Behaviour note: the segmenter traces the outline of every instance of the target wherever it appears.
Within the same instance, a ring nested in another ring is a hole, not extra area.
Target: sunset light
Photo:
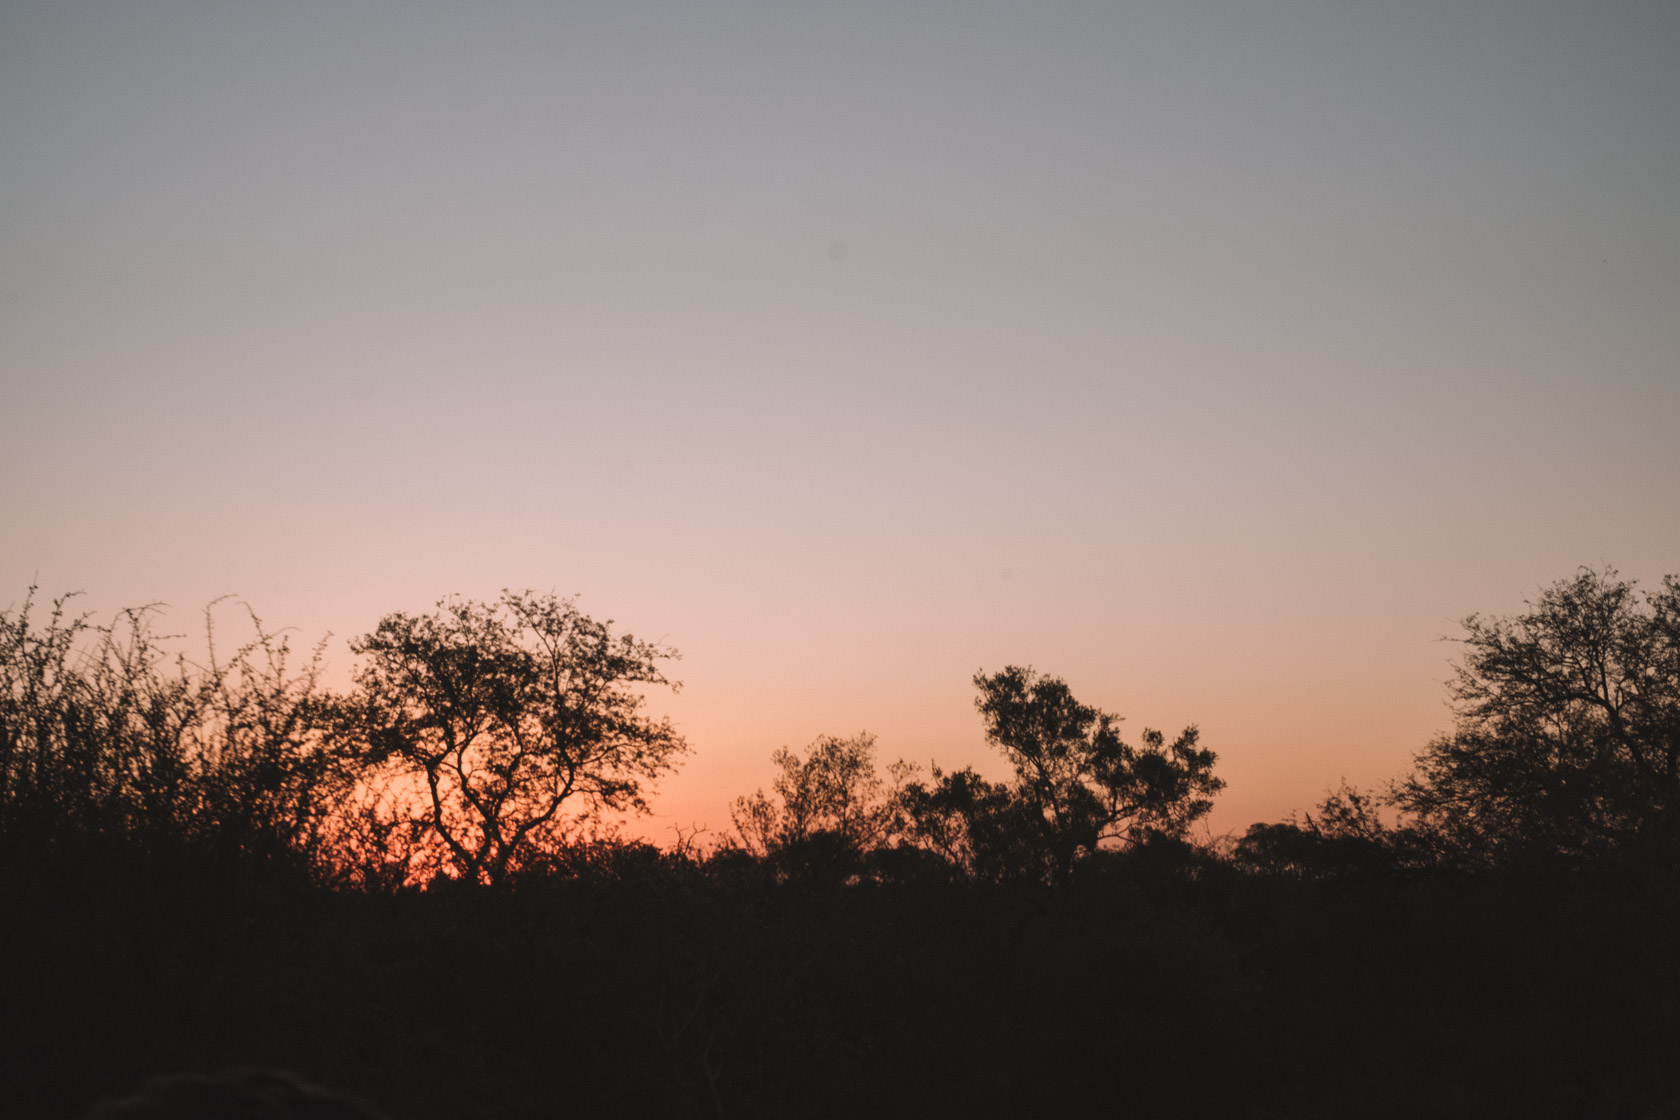
[[[1568,861],[1648,844],[1680,806],[1674,742],[1610,703],[1594,783],[1621,757],[1641,778],[1607,790],[1559,777],[1547,805],[1595,806],[1592,837],[1524,815],[1532,756],[1464,747],[1512,737],[1464,681],[1513,697],[1492,622],[1543,643],[1601,631],[1637,681],[1668,680],[1665,581],[1680,564],[1680,4],[1614,3],[740,3],[221,4],[18,0],[0,7],[0,606],[9,634],[0,842],[50,821],[111,841],[165,771],[199,775],[190,816],[247,856],[261,843],[216,833],[238,812],[325,897],[500,889],[520,876],[632,875],[578,837],[694,863],[734,902],[692,902],[698,914],[754,914],[742,876],[816,834],[846,837],[836,881],[1018,882],[1058,895],[1165,837],[1241,874],[1311,880],[1268,828],[1347,812],[1407,877],[1517,864],[1515,830]],[[857,1115],[910,1099],[897,1072],[951,1057],[892,1053],[874,1006],[820,1020],[755,1010],[746,964],[712,964],[704,982],[625,996],[624,1023],[647,1024],[647,1097],[577,1090],[608,1115]],[[420,1073],[454,1042],[190,1045],[158,1026],[158,1045],[90,1041],[89,1058],[7,1058],[32,1115],[67,1117],[153,1073],[284,1067],[426,1116]],[[1135,933],[1149,889],[1130,880],[1090,906],[1101,931],[1021,985],[1072,993],[1089,945],[1180,939],[1192,957],[1228,933],[1217,906]],[[289,673],[324,641],[310,689],[209,671],[205,609],[224,657],[263,630],[290,643]],[[1346,1115],[1352,1096],[1302,1096],[1256,1066],[1228,1084],[1271,1086],[1257,1116]],[[1029,1113],[1030,1050],[1017,1047],[975,1095]],[[786,963],[824,950],[698,917],[707,934]],[[102,775],[114,806],[77,818],[62,790],[4,816],[69,774]],[[36,688],[53,600],[70,593],[59,696]],[[911,926],[855,900],[833,928],[876,948]],[[1191,986],[1221,1000],[1259,950],[1216,948]],[[951,1015],[1028,1025],[1075,1001],[976,1009],[956,978]],[[1024,954],[1039,935],[1000,901],[971,927]],[[599,911],[647,932],[680,924],[637,894],[612,894]],[[167,705],[183,754],[167,764],[109,728],[163,725]],[[119,688],[112,634],[155,638],[160,656]],[[778,1113],[788,1069],[850,1097]],[[1073,1042],[1040,1023],[1044,1052],[1139,1045],[1126,1026]],[[1575,1103],[1620,1116],[1597,1087],[1647,1076],[1593,1065]],[[545,1116],[548,1089],[511,1089],[482,1115]],[[215,786],[241,749],[268,760],[253,786]],[[481,1071],[522,1046],[483,1026]],[[251,731],[301,695],[295,734]],[[844,863],[859,852],[899,852],[888,871]],[[812,792],[846,771],[843,811]],[[949,959],[992,969],[981,939]],[[1112,986],[1150,998],[1143,965]],[[658,932],[647,959],[689,962]],[[28,833],[60,859],[82,842]],[[869,961],[922,961],[920,941]],[[1073,1087],[1055,1115],[1092,1115]],[[772,1060],[755,1039],[798,1039]]]

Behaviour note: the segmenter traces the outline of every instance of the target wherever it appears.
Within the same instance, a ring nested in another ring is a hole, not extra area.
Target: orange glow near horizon
[[[971,765],[994,779],[1008,776],[1007,764],[983,741],[971,677],[1016,662],[1065,678],[1079,699],[1123,716],[1122,732],[1134,743],[1148,726],[1170,733],[1194,722],[1219,758],[1217,773],[1229,783],[1198,833],[1217,836],[1312,807],[1343,781],[1371,789],[1401,775],[1429,739],[1450,726],[1445,689],[1457,630],[1446,607],[1418,617],[1404,612],[1353,614],[1324,602],[1316,615],[1304,603],[1294,630],[1235,629],[1220,641],[1216,630],[1161,626],[1169,638],[1108,647],[1075,630],[1063,658],[1053,656],[1058,637],[1029,611],[1015,615],[1015,625],[921,632],[915,640],[875,643],[871,627],[839,621],[827,643],[743,627],[726,628],[726,641],[682,641],[678,628],[643,625],[652,612],[593,612],[622,621],[615,628],[676,646],[682,659],[666,666],[681,690],[645,689],[649,713],[669,716],[692,748],[677,771],[656,786],[649,816],[620,818],[623,834],[669,845],[678,829],[702,828],[713,843],[729,834],[729,802],[770,783],[772,751],[781,746],[800,749],[821,734],[874,733],[881,767],[897,759],[949,769]],[[417,600],[368,611],[328,642],[323,685],[336,692],[349,688],[354,660],[347,643],[390,610],[427,612],[435,603]],[[191,659],[202,659],[203,612],[166,606],[156,621]],[[214,610],[219,643],[224,649],[249,635],[242,602],[225,601]],[[329,629],[317,614],[303,625],[285,628],[299,656]],[[1519,610],[1524,595],[1490,596],[1484,615]],[[102,620],[113,610],[100,595],[73,601]],[[252,602],[267,628],[282,628],[283,615]],[[969,642],[992,656],[964,656]],[[1232,605],[1212,600],[1203,607],[1213,613]],[[1171,604],[1160,604],[1155,617],[1163,624]],[[1468,603],[1450,607],[1459,617],[1472,612]]]

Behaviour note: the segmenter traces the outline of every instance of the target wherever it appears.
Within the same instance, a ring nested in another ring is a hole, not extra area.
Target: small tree
[[[973,869],[988,866],[1065,880],[1077,855],[1105,844],[1132,845],[1152,835],[1178,836],[1211,809],[1212,798],[1225,784],[1212,774],[1216,754],[1198,747],[1198,729],[1189,726],[1170,745],[1158,731],[1145,729],[1141,749],[1123,742],[1117,727],[1120,718],[1076,701],[1064,681],[1013,665],[994,675],[977,674],[974,680],[988,741],[1000,749],[1016,770],[1013,783],[991,783],[966,770],[947,775],[935,771],[932,788],[913,782],[904,792],[913,834],[922,842],[969,862]]]
[[[947,774],[935,763],[928,782],[910,781],[899,795],[908,839],[914,844],[933,853],[978,879],[993,882],[1018,879],[1042,880],[1053,876],[1053,860],[1045,844],[1041,817],[1035,815],[1031,803],[1020,797],[1014,783],[989,781],[969,767]]]
[[[1450,687],[1456,719],[1454,731],[1433,741],[1418,758],[1414,773],[1394,787],[1393,799],[1425,828],[1473,858],[1497,860],[1526,849],[1580,857],[1634,849],[1674,850],[1680,843],[1680,582],[1670,575],[1659,592],[1641,597],[1613,571],[1581,570],[1575,578],[1553,584],[1515,618],[1486,620],[1474,615],[1463,621],[1465,653]]]
[[[665,676],[659,663],[678,657],[674,650],[613,632],[554,595],[506,592],[493,604],[444,599],[430,615],[390,614],[351,647],[366,659],[356,675],[356,718],[350,727],[364,745],[367,759],[396,780],[418,779],[421,806],[415,822],[442,849],[438,866],[461,878],[494,883],[526,857],[558,842],[567,826],[562,805],[585,817],[605,811],[647,812],[643,787],[674,769],[687,744],[667,721],[647,718],[639,685],[680,687]]]
[[[887,842],[896,823],[895,788],[876,771],[874,737],[865,732],[849,740],[826,735],[813,742],[802,757],[783,747],[771,756],[779,771],[772,783],[773,800],[761,790],[732,802],[731,816],[740,846],[751,853],[795,862],[815,860],[832,864],[847,863]],[[899,762],[889,769],[895,785],[907,776],[909,767]]]

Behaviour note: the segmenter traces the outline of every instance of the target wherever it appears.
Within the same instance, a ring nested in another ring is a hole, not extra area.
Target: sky
[[[681,650],[681,693],[652,697],[694,747],[639,828],[655,838],[679,824],[727,830],[729,798],[769,783],[773,749],[870,730],[882,755],[1003,774],[973,708],[975,672],[1031,664],[1140,731],[1198,723],[1228,785],[1209,824],[1216,834],[1311,806],[1341,781],[1379,786],[1451,722],[1445,694],[1459,618],[1509,612],[1582,565],[1612,565],[1649,588],[1680,561],[1680,4],[1656,2],[856,3],[96,3],[0,1],[0,606],[77,589],[96,612],[155,600],[188,632],[209,600],[230,594],[308,644],[330,631],[329,673],[348,676],[347,639],[449,594],[490,599],[504,586],[576,595],[584,612]]]

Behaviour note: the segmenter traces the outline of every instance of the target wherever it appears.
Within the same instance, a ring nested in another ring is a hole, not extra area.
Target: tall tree
[[[1587,856],[1637,848],[1673,851],[1680,842],[1680,581],[1666,576],[1661,591],[1642,596],[1613,570],[1585,570],[1546,589],[1514,618],[1465,618],[1464,653],[1450,688],[1456,717],[1454,731],[1433,741],[1417,758],[1415,771],[1394,789],[1395,803],[1465,853],[1495,860],[1524,849]]]
[[[525,857],[559,840],[568,824],[562,806],[574,818],[610,811],[646,811],[645,786],[671,770],[688,747],[668,721],[643,714],[646,686],[679,687],[665,676],[660,663],[678,657],[673,649],[636,639],[579,613],[571,601],[529,592],[505,592],[495,604],[446,599],[429,615],[390,614],[351,647],[365,659],[356,675],[358,715],[352,726],[365,745],[370,762],[386,766],[390,778],[419,782],[417,823],[438,849],[438,868],[463,879],[496,882]]]

